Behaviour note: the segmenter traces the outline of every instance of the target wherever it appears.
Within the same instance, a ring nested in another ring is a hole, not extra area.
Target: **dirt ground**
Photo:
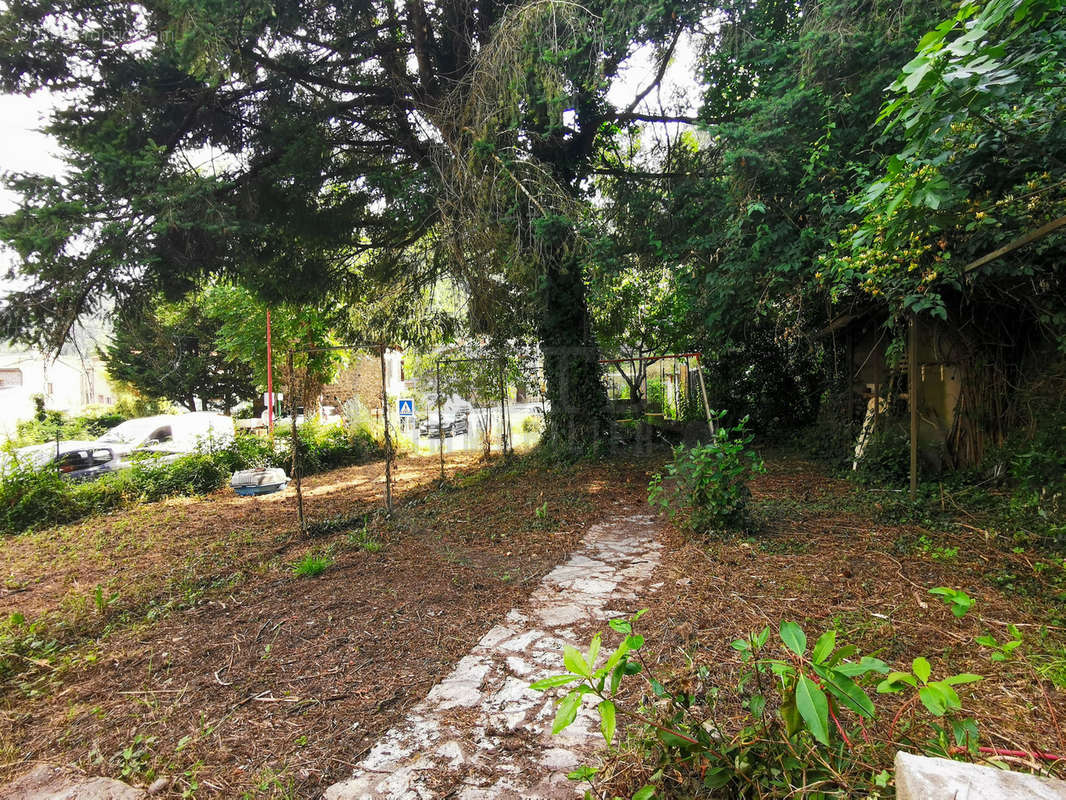
[[[70,648],[0,678],[0,781],[41,762],[62,763],[145,786],[158,776],[172,778],[170,797],[316,797],[328,784],[347,777],[361,756],[576,545],[586,528],[621,504],[644,502],[648,476],[665,457],[544,470],[526,461],[484,467],[470,459],[450,458],[448,485],[438,488],[435,458],[401,460],[396,512],[391,520],[376,514],[383,488],[380,463],[309,478],[305,495],[310,520],[367,515],[367,525],[307,540],[297,536],[293,493],[249,501],[221,491],[207,498],[167,501],[0,542],[4,579],[0,614],[19,613]],[[831,626],[864,651],[900,666],[919,654],[930,657],[934,671],[977,671],[987,679],[962,699],[979,720],[985,741],[1004,747],[1066,752],[1066,694],[1051,679],[1066,672],[1063,630],[1056,626],[1066,604],[1007,590],[1002,574],[1048,583],[1036,554],[996,546],[972,523],[939,530],[882,521],[867,497],[806,462],[778,457],[752,486],[758,525],[749,537],[695,543],[675,531],[667,534],[656,581],[665,581],[641,622],[650,658],[666,676],[692,658],[728,679],[736,665],[731,640],[786,618],[800,621],[811,635]],[[1017,623],[1044,660],[993,664],[972,637],[989,631],[1002,639],[1009,623]],[[976,599],[978,612],[960,620],[926,590],[936,585],[963,589]],[[317,577],[296,577],[291,566],[311,552],[332,563]]]
[[[978,720],[982,745],[1013,750],[1051,752],[1066,756],[1066,629],[1061,621],[1066,610],[1066,576],[1062,560],[1021,547],[1011,548],[984,536],[981,520],[962,513],[960,521],[941,527],[887,523],[875,494],[857,492],[848,482],[827,477],[820,468],[799,459],[768,459],[768,472],[751,484],[756,517],[752,534],[727,541],[694,542],[670,528],[657,579],[665,583],[640,622],[650,661],[665,684],[682,687],[701,664],[711,670],[707,685],[732,687],[740,662],[730,643],[768,625],[775,632],[783,619],[800,623],[812,641],[825,629],[838,629],[837,644],[856,644],[860,653],[879,657],[895,669],[909,670],[913,658],[920,655],[931,660],[934,678],[968,671],[985,677],[962,693],[963,713]],[[621,774],[603,784],[620,793],[637,789],[658,765],[642,763],[630,752],[607,765]],[[1027,657],[997,663],[990,659],[991,650],[975,644],[975,637],[989,633],[1003,643],[1012,623],[1023,633]],[[976,601],[972,611],[960,620],[929,589],[936,587],[962,589]],[[1053,764],[1009,757],[1000,760],[1018,769],[1044,771],[1066,779],[1066,760]],[[909,740],[885,743],[886,769],[897,747],[911,748],[932,733],[926,725],[908,731]],[[878,695],[878,711],[889,720],[899,706],[899,695]],[[730,729],[730,719],[720,719],[723,728]]]
[[[401,460],[394,518],[372,516],[382,500],[382,464],[357,467],[308,478],[304,488],[309,520],[371,513],[367,526],[306,541],[297,535],[293,492],[252,500],[221,492],[206,498],[163,502],[0,543],[6,578],[0,611],[49,620],[49,630],[77,646],[59,658],[31,665],[4,681],[0,712],[0,769],[5,780],[40,762],[67,764],[144,786],[158,776],[174,777],[169,797],[313,797],[332,782],[346,777],[362,754],[561,559],[612,503],[642,498],[647,480],[646,463],[614,463],[538,472],[523,463],[482,468],[470,459],[451,459],[448,487],[438,488],[435,458]],[[323,555],[333,563],[318,577],[296,577],[291,566],[307,553]],[[367,540],[381,544],[381,550],[368,553]]]

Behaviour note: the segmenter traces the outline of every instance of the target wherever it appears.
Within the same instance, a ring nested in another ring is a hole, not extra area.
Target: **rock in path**
[[[0,795],[7,800],[144,800],[149,796],[142,790],[131,787],[120,781],[102,777],[90,777],[66,768],[48,765],[40,765],[4,787],[0,787]]]
[[[585,648],[592,631],[602,629],[605,620],[635,612],[659,558],[660,545],[655,541],[656,519],[646,516],[628,516],[593,526],[571,558],[546,576],[523,607],[514,610],[485,636],[398,726],[388,731],[357,767],[354,777],[326,789],[324,800],[428,800],[445,796],[465,800],[486,800],[574,798],[583,790],[565,776],[601,746],[598,718],[589,698],[575,721],[562,735],[551,735],[555,694],[530,691],[531,681],[565,670],[561,656],[564,643]]]

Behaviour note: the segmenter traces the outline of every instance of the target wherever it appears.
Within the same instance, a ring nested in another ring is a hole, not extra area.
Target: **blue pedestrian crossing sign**
[[[397,400],[397,405],[398,415],[401,417],[413,417],[415,412],[413,399],[407,398]]]

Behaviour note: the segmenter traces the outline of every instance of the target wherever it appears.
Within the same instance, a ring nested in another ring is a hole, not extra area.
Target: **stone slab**
[[[6,800],[146,800],[148,794],[144,791],[110,778],[88,776],[63,767],[42,764],[24,774],[8,785],[0,788],[0,796]]]
[[[1066,800],[1066,782],[1058,780],[941,758],[934,758],[898,752],[895,761],[895,777],[897,800],[1008,800]]]

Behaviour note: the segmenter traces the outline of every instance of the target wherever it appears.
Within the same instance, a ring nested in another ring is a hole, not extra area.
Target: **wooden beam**
[[[962,271],[965,274],[1045,236],[1066,225],[1066,215],[1046,224],[1039,228],[1024,235],[1002,247],[972,262],[964,267]]]

